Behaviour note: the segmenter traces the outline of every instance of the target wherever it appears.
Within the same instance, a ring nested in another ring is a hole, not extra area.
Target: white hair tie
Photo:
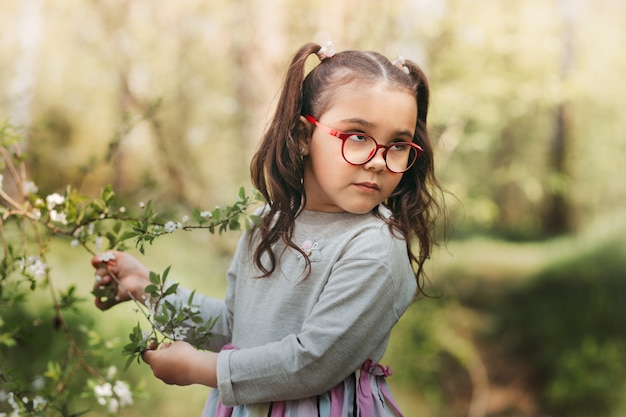
[[[335,48],[332,42],[333,41],[328,41],[326,45],[321,47],[318,52],[316,52],[317,55],[320,60],[320,61],[324,61],[325,59],[333,57],[335,54]]]
[[[404,73],[409,74],[409,69],[406,65],[404,57],[400,56],[397,59],[392,62],[392,64],[393,64],[404,72]]]

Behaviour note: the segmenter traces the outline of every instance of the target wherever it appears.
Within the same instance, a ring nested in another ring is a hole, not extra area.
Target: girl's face
[[[309,142],[303,145],[304,155],[309,155],[305,162],[304,185],[307,199],[305,209],[326,212],[348,212],[358,214],[367,213],[390,196],[399,183],[403,174],[394,173],[388,170],[383,156],[384,150],[379,148],[373,159],[363,165],[355,166],[345,161],[342,155],[342,141],[320,128],[315,128]],[[388,145],[393,142],[412,142],[417,119],[417,104],[414,96],[408,92],[390,88],[382,84],[371,85],[353,83],[339,87],[333,94],[333,105],[322,115],[314,115],[320,123],[340,132],[360,132],[373,137],[379,145]]]

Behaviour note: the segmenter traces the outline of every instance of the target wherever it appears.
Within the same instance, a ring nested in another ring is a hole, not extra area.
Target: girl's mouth
[[[354,185],[360,189],[367,192],[375,192],[380,190],[380,188],[378,184],[370,182],[364,182],[360,183],[355,183]]]

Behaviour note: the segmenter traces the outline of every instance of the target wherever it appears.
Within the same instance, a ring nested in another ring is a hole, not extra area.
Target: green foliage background
[[[394,58],[398,54],[422,64],[431,82],[431,132],[436,144],[439,179],[457,197],[448,201],[453,223],[452,240],[435,254],[429,267],[433,298],[420,299],[399,323],[386,359],[395,371],[392,383],[409,416],[621,416],[626,409],[623,295],[626,291],[625,236],[626,193],[621,163],[626,151],[626,128],[621,109],[626,108],[626,57],[622,51],[626,38],[626,4],[609,0],[576,0],[474,1],[468,0],[318,1],[132,1],[26,0],[0,3],[0,117],[18,126],[27,138],[28,172],[43,195],[62,191],[68,183],[88,195],[97,195],[108,182],[129,206],[152,199],[176,216],[190,213],[192,208],[228,204],[241,184],[249,185],[247,165],[269,116],[290,54],[304,42],[333,40],[338,49],[374,49]],[[217,238],[194,232],[165,238],[147,250],[146,259],[157,271],[171,265],[182,284],[219,297],[223,291],[223,276],[237,237],[231,234]],[[0,341],[0,360],[18,364],[24,374],[34,377],[46,355],[64,356],[63,341],[56,342],[53,313],[37,306],[47,297],[47,288],[21,307],[0,308],[0,330],[10,328],[23,332],[18,353]],[[145,398],[123,415],[180,414],[180,403],[189,404],[189,414],[201,410],[205,389],[165,387],[154,381],[144,367],[135,367],[126,376],[145,390]],[[59,290],[75,284],[79,296],[89,298],[92,274],[88,258],[61,241],[50,252]],[[117,355],[132,324],[123,306],[102,316],[86,300],[72,320],[95,331],[94,339],[82,342],[98,344],[97,333],[120,338],[120,346],[109,346],[111,363],[124,363]]]

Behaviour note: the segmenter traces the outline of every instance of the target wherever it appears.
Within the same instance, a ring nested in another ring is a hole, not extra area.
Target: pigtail
[[[424,151],[411,170],[405,173],[399,185],[387,201],[387,205],[394,214],[393,224],[401,230],[405,236],[415,236],[419,242],[419,253],[414,253],[410,243],[410,239],[407,239],[407,249],[410,257],[417,267],[418,287],[423,290],[423,283],[419,278],[423,275],[423,264],[430,256],[435,239],[433,235],[436,221],[440,216],[441,208],[434,192],[442,189],[435,176],[434,167],[434,151],[427,127],[430,93],[428,81],[423,71],[418,65],[411,61],[403,59],[400,67],[394,62],[410,79],[415,94],[418,111],[414,142],[420,145]]]
[[[252,182],[266,200],[269,208],[265,214],[259,227],[261,238],[254,255],[255,265],[267,276],[275,270],[276,260],[272,247],[279,239],[296,250],[301,251],[291,240],[296,215],[300,212],[304,205],[304,193],[302,183],[304,172],[304,165],[301,155],[299,140],[305,132],[301,131],[302,86],[307,58],[312,54],[319,52],[322,47],[314,43],[308,43],[300,48],[294,55],[288,68],[273,118],[251,163],[251,176]],[[262,265],[261,258],[265,253],[269,258],[269,265]]]

